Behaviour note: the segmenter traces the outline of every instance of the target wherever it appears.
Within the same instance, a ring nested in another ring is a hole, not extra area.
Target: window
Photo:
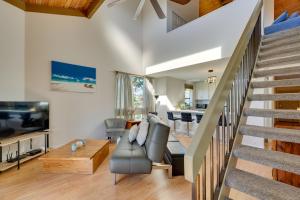
[[[131,76],[132,86],[133,100],[134,112],[134,116],[136,120],[141,120],[143,116],[144,92],[144,78],[139,76]]]
[[[192,108],[193,104],[193,89],[189,88],[186,88],[185,91],[185,107],[188,109]]]

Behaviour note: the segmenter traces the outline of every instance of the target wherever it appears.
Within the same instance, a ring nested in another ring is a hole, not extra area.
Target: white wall
[[[109,9],[105,6],[102,6],[91,20],[83,18],[64,16],[33,13],[26,14],[26,100],[46,100],[50,102],[50,127],[53,132],[51,136],[50,144],[57,146],[64,144],[75,138],[101,138],[105,137],[104,119],[114,116],[115,81],[114,70],[118,70],[138,74],[143,74],[142,61],[141,20],[133,21],[132,17],[137,5],[138,1],[134,0]],[[56,60],[74,64],[97,67],[97,92],[88,94],[84,93],[62,92],[50,91],[50,61]]]
[[[186,5],[182,5],[169,0],[167,2],[167,16],[168,30],[172,30],[172,21],[175,20],[171,18],[173,18],[173,12],[174,12],[179,16],[185,20],[187,22],[189,22],[199,17],[199,0],[192,0],[188,3]]]
[[[23,101],[25,97],[25,13],[21,10],[3,1],[0,1],[0,67],[0,101]],[[8,149],[9,148],[5,147],[2,154],[4,160],[5,160]],[[14,150],[11,152],[15,152]]]
[[[264,3],[263,10],[263,26],[266,27],[271,25],[274,21],[274,0],[264,0],[263,3]]]
[[[163,65],[156,66],[156,65],[170,61],[187,56],[186,61],[182,63],[181,61],[171,63],[170,68],[183,67],[185,63],[194,64],[192,58],[195,62],[200,63],[223,58],[231,56],[240,36],[246,25],[258,1],[259,0],[235,0],[235,1],[227,5],[189,23],[168,33],[166,31],[167,19],[159,20],[149,2],[147,2],[143,14],[143,65],[149,72],[149,68],[155,66],[161,69],[157,70],[165,70]],[[159,0],[160,4],[165,12],[166,10],[167,0]]]
[[[25,76],[25,35],[25,13],[21,10],[3,1],[0,1],[0,66],[0,101],[19,101],[24,100]]]
[[[177,79],[170,77],[168,77],[167,80],[167,95],[170,101],[174,107],[177,107],[179,103],[183,103],[184,101],[185,84],[186,82],[185,80]]]
[[[153,86],[155,91],[155,93],[159,95],[159,97],[157,101],[156,106],[159,117],[163,119],[166,123],[168,121],[167,118],[167,111],[174,110],[178,105],[178,104],[183,102],[184,101],[184,97],[185,85],[186,81],[184,80],[178,79],[171,77],[163,77],[161,78],[155,78],[153,82]]]

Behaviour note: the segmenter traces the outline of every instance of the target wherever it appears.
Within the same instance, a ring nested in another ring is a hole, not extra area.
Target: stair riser
[[[262,40],[262,44],[263,46],[270,45],[282,42],[287,41],[290,39],[296,39],[300,37],[300,32],[296,33],[294,33],[290,35],[278,37],[276,37],[268,39],[264,39]]]
[[[232,188],[250,195],[258,199],[267,200],[299,200],[300,191],[298,188],[276,181],[269,179],[256,175],[236,169],[229,172],[225,182],[225,185]]]
[[[245,135],[255,137],[263,138],[271,140],[276,140],[285,142],[300,143],[300,139],[298,138],[291,138],[283,137],[282,135],[282,137],[275,135],[269,134],[269,133],[253,132],[249,132],[245,133],[242,133],[240,134]]]
[[[235,150],[233,154],[235,157],[241,159],[257,163],[268,166],[274,168],[286,171],[293,173],[300,174],[300,162],[298,162],[300,157],[290,154],[292,155],[286,154],[288,153],[276,152],[267,150],[263,150],[251,147],[243,147]],[[278,159],[278,158],[282,158],[283,159]]]
[[[253,96],[248,98],[248,100],[253,101],[300,101],[300,95],[291,96],[285,95],[287,96],[283,95],[278,95],[280,96],[272,95],[263,95],[259,96]]]
[[[283,57],[294,55],[300,55],[300,47],[296,47],[298,48],[293,48],[285,50],[279,51],[274,52],[264,53],[260,55],[259,54],[259,59],[260,61],[269,59],[273,59]]]
[[[287,57],[275,59],[270,60],[260,61],[257,63],[257,67],[260,68],[274,67],[286,65],[299,64],[300,64],[300,56],[298,55],[296,56]]]
[[[265,88],[282,87],[287,87],[300,86],[300,81],[296,79],[296,80],[294,79],[290,79],[292,80],[287,80],[271,81],[254,82],[251,83],[252,88]]]
[[[270,70],[262,70],[254,72],[254,77],[259,78],[257,77],[273,76],[278,75],[276,76],[283,75],[291,75],[300,74],[300,67],[291,67],[289,68],[276,69]]]
[[[271,118],[288,119],[299,119],[300,121],[300,113],[298,114],[288,114],[278,113],[274,113],[268,112],[270,113],[266,113],[260,112],[262,113],[256,112],[245,112],[244,115],[248,117],[252,116],[255,117],[260,117]]]
[[[285,46],[286,48],[289,45],[295,45],[300,43],[300,38],[298,37],[294,37],[296,38],[288,38],[284,40],[279,41],[272,43],[264,45],[261,46],[261,52],[263,52],[271,50],[277,48],[281,48]]]
[[[274,38],[267,40],[266,39],[262,40],[262,44],[263,46],[275,44],[279,42],[287,41],[289,39],[294,39],[300,37],[300,33],[296,33],[298,34],[295,34],[288,36],[278,38]]]
[[[273,34],[265,35],[263,37],[263,42],[267,42],[266,43],[279,40],[285,38],[294,36],[299,35],[300,35],[300,28],[296,28],[292,29],[285,31],[278,32]]]
[[[246,128],[242,126],[240,130],[239,130],[242,135],[246,135],[256,137],[264,138],[272,140],[277,140],[287,142],[300,143],[300,136],[299,131],[295,130],[288,129],[288,130],[283,129],[273,128],[274,129],[268,128],[267,130],[258,128]]]

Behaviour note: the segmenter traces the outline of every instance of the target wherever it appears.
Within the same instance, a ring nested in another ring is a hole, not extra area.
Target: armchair
[[[108,139],[112,140],[114,138],[120,137],[125,133],[126,121],[125,119],[117,118],[110,118],[112,119],[107,119],[104,121],[106,129],[106,131]]]

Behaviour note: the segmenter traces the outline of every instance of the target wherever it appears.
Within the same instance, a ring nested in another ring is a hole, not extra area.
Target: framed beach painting
[[[57,61],[52,61],[51,64],[51,89],[57,91],[79,92],[86,93],[92,93],[96,91],[96,68],[77,65],[59,62]]]

